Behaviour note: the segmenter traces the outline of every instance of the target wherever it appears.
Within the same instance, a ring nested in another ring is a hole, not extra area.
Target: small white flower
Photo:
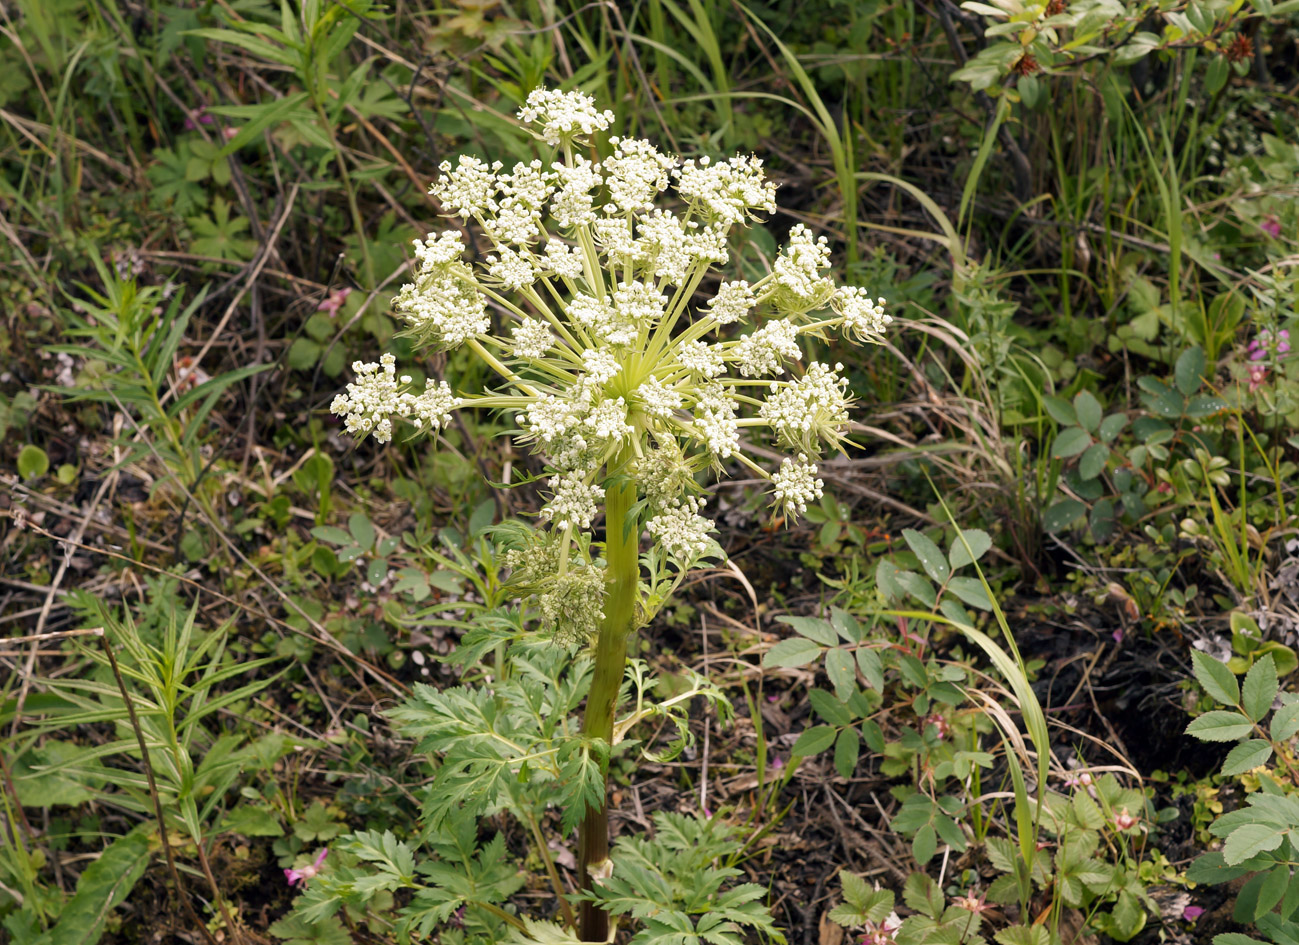
[[[348,433],[358,436],[364,436],[372,433],[378,442],[385,443],[391,439],[392,427],[388,417],[402,410],[401,395],[395,373],[395,357],[391,354],[383,354],[379,363],[354,362],[352,367],[357,379],[347,385],[345,394],[338,394],[331,404],[331,412],[344,418],[344,426]]]
[[[522,245],[534,242],[538,238],[545,204],[553,189],[553,174],[544,170],[541,161],[535,160],[528,164],[517,163],[511,175],[497,175],[501,197],[497,205],[495,218],[487,222],[490,231],[496,242],[510,242]]]
[[[779,471],[773,474],[771,480],[774,487],[773,494],[776,503],[781,506],[786,517],[792,519],[806,512],[808,503],[813,502],[821,498],[823,494],[823,481],[817,477],[818,470],[817,466],[808,462],[808,456],[800,453],[796,462],[788,458],[783,458]]]
[[[583,365],[590,379],[596,383],[602,385],[606,383],[619,373],[621,365],[613,352],[606,349],[585,349],[581,355]]]
[[[707,218],[727,225],[742,223],[756,211],[775,212],[775,184],[766,180],[761,160],[752,156],[738,155],[724,163],[713,164],[707,156],[697,161],[687,161],[676,173],[678,194]]]
[[[715,527],[712,521],[698,514],[705,504],[704,500],[690,496],[650,518],[646,526],[648,531],[681,566],[685,566],[708,549],[711,543],[708,535]]]
[[[597,485],[587,483],[580,477],[573,474],[550,478],[549,484],[554,492],[553,497],[540,513],[541,520],[551,520],[557,528],[588,529],[598,512],[598,503],[604,499],[605,490]]]
[[[673,159],[660,153],[648,140],[613,137],[609,139],[615,151],[603,164],[607,179],[609,194],[608,213],[627,213],[652,210],[655,198],[668,187],[669,172],[674,165]]]
[[[783,360],[798,360],[802,354],[797,342],[798,327],[792,322],[785,319],[768,322],[759,329],[740,339],[739,343],[728,353],[728,359],[735,363],[744,377],[751,377],[783,373]]]
[[[698,392],[694,417],[694,426],[696,435],[715,458],[726,459],[739,448],[739,433],[736,412],[738,406],[721,385],[714,383],[701,388]]]
[[[461,156],[454,168],[449,161],[443,161],[439,166],[442,176],[429,188],[429,194],[435,196],[445,209],[467,220],[471,217],[494,213],[497,208],[495,197],[498,185],[495,174],[503,165],[499,162],[489,165],[474,156]]]
[[[542,359],[555,341],[548,325],[535,319],[526,319],[514,327],[512,333],[514,341],[513,354],[514,358],[531,359]]]
[[[581,252],[575,247],[571,247],[559,240],[552,238],[546,244],[543,262],[547,269],[562,278],[570,280],[579,278],[583,273],[583,261]]]
[[[426,389],[419,395],[405,395],[403,413],[417,429],[427,429],[430,433],[444,427],[451,421],[451,411],[463,403],[463,399],[453,395],[449,386],[445,381],[435,382],[431,379],[426,382]]]
[[[790,231],[789,242],[772,266],[776,283],[784,290],[788,307],[798,307],[805,311],[824,305],[830,298],[834,290],[833,282],[821,276],[819,271],[830,268],[829,248],[826,237],[813,238],[812,233],[802,224],[798,224]]]
[[[627,408],[625,400],[620,397],[615,399],[607,399],[594,406],[585,421],[585,425],[594,439],[608,443],[620,443],[632,434],[634,430],[627,421]]]
[[[694,261],[691,238],[684,223],[669,211],[656,209],[637,222],[639,236],[634,245],[634,258],[645,263],[646,268],[654,272],[661,284],[680,284]]]
[[[570,167],[559,162],[552,165],[559,183],[559,188],[551,202],[551,215],[561,227],[577,227],[593,223],[597,219],[594,210],[594,192],[603,182],[595,164],[577,155],[574,166]]]
[[[710,345],[700,341],[691,341],[679,344],[676,354],[678,361],[685,369],[702,378],[713,378],[723,373],[725,369],[723,350],[719,345]]]
[[[557,145],[565,138],[571,139],[578,135],[589,135],[596,131],[607,129],[614,119],[614,112],[607,110],[601,111],[596,108],[594,98],[578,91],[567,92],[537,88],[528,95],[525,105],[517,113],[519,119],[527,123],[542,125],[541,135],[548,144]]]
[[[678,391],[665,387],[657,377],[651,376],[636,389],[636,394],[646,414],[664,419],[670,419],[676,410],[682,409],[684,399]]]
[[[729,324],[745,319],[756,303],[754,291],[747,281],[741,280],[721,283],[714,297],[708,301],[708,307],[713,318],[720,324]]]
[[[885,299],[881,298],[872,301],[864,289],[853,286],[844,286],[837,289],[831,303],[833,309],[843,316],[843,327],[846,334],[858,341],[872,340],[872,336],[883,334],[893,318],[885,312]]]
[[[416,272],[416,282],[403,286],[393,300],[393,308],[405,318],[415,332],[440,349],[449,349],[490,330],[490,319],[474,273],[460,258],[465,248],[458,233],[449,231],[427,241],[414,240],[415,255],[420,264]]]
[[[499,256],[488,256],[486,260],[489,274],[500,282],[505,289],[516,290],[532,285],[538,278],[539,274],[530,257],[517,253],[501,244]]]
[[[840,431],[849,421],[848,410],[850,402],[846,392],[847,381],[828,366],[819,362],[811,362],[804,376],[785,383],[772,382],[770,395],[759,409],[759,416],[770,425],[784,446],[815,453],[821,439],[836,445],[841,438]]]

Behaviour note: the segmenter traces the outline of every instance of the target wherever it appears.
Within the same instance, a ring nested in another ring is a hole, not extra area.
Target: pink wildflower
[[[1268,215],[1260,224],[1261,229],[1273,238],[1279,238],[1281,233],[1281,225],[1278,219],[1273,215]]]
[[[1255,362],[1264,360],[1271,352],[1281,356],[1289,353],[1290,349],[1288,330],[1281,330],[1276,333],[1275,340],[1271,331],[1264,329],[1247,345],[1247,355],[1249,360]]]
[[[211,115],[206,114],[204,108],[200,108],[186,116],[184,123],[184,130],[194,130],[200,125],[210,125],[214,124],[215,120]]]
[[[1183,920],[1190,922],[1195,922],[1205,911],[1203,907],[1193,905],[1189,905],[1184,908],[1181,916]]]
[[[878,925],[871,922],[866,923],[867,932],[862,941],[862,945],[893,945],[896,932],[900,927],[902,923],[896,913],[892,913]]]
[[[1122,830],[1129,830],[1137,825],[1138,819],[1130,814],[1127,808],[1123,808],[1114,818],[1114,824],[1117,829]]]
[[[932,725],[936,730],[936,735],[939,740],[945,740],[948,736],[950,731],[949,726],[946,720],[942,715],[936,714],[931,714],[924,719],[923,723],[926,727]]]
[[[322,848],[312,864],[298,869],[285,869],[284,871],[288,884],[292,886],[301,882],[304,887],[308,881],[316,876],[319,872],[328,853],[328,848]]]
[[[328,313],[331,317],[335,317],[343,304],[352,291],[350,287],[343,287],[329,294],[317,307],[317,311],[322,311]]]
[[[964,897],[953,900],[953,906],[964,909],[977,914],[987,911],[993,907],[986,904],[986,892],[976,897],[973,889],[970,889]]]
[[[1260,364],[1251,364],[1248,368],[1248,388],[1251,393],[1256,392],[1264,383],[1267,377],[1268,369],[1266,365]]]

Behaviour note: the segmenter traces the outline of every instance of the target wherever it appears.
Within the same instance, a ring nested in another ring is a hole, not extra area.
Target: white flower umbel
[[[714,530],[714,522],[698,514],[706,502],[696,496],[690,496],[647,520],[646,529],[677,562],[684,566],[707,551],[711,543],[708,534]]]
[[[409,392],[388,355],[379,364],[357,365],[356,378],[332,405],[353,434],[387,441],[402,421],[426,432],[439,429],[456,406],[481,406],[519,417],[517,441],[533,449],[548,468],[554,497],[542,513],[578,549],[577,533],[597,526],[602,498],[612,503],[614,481],[634,491],[636,500],[650,496],[647,458],[673,456],[674,470],[687,470],[695,487],[677,488],[673,503],[658,499],[644,507],[642,522],[661,545],[673,537],[671,557],[698,547],[703,520],[687,497],[696,489],[701,471],[724,472],[729,462],[772,481],[775,501],[787,518],[822,494],[814,460],[825,451],[842,448],[852,400],[840,369],[815,361],[803,368],[803,340],[827,337],[833,329],[856,341],[877,341],[891,321],[881,302],[857,287],[837,288],[829,277],[830,246],[825,238],[801,224],[793,226],[769,273],[743,280],[731,265],[731,237],[758,216],[775,211],[775,189],[758,158],[679,160],[646,140],[611,136],[601,142],[613,116],[583,93],[534,90],[518,114],[540,143],[537,157],[509,168],[472,157],[441,165],[441,177],[431,188],[445,211],[487,236],[475,265],[463,237],[454,229],[415,242],[414,279],[394,299],[394,309],[418,341],[440,350],[466,345],[501,379],[494,391],[454,395],[444,382]],[[747,441],[761,439],[799,457],[782,462],[774,474],[749,455]]]

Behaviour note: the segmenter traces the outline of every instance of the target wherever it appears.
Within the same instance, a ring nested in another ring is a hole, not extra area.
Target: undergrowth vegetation
[[[13,0],[0,14],[0,941],[24,945],[112,943],[728,943],[1094,945],[1115,942],[1299,944],[1299,518],[1299,103],[1299,0],[1020,0],[908,2],[686,0],[373,3],[368,0]]]

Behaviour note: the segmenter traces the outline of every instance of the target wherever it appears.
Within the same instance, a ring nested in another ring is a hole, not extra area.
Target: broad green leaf
[[[1026,926],[1022,925],[1014,925],[1001,930],[994,935],[995,941],[1001,945],[1049,945],[1051,940],[1049,931],[1045,926],[1041,925]]]
[[[936,582],[940,584],[944,583],[950,575],[950,568],[947,560],[935,543],[923,534],[912,529],[904,529],[902,533],[905,540],[920,561],[927,574]]]
[[[1103,412],[1101,404],[1091,392],[1083,390],[1075,396],[1073,404],[1079,426],[1090,432],[1096,432],[1101,422]]]
[[[1266,763],[1272,755],[1272,745],[1265,739],[1250,739],[1239,744],[1232,749],[1225,760],[1221,773],[1225,776],[1234,776],[1242,774]]]
[[[1108,444],[1114,440],[1126,425],[1128,421],[1126,415],[1119,413],[1109,415],[1101,422],[1098,434],[1101,441]]]
[[[20,477],[24,479],[32,479],[37,478],[45,474],[49,467],[50,463],[48,456],[44,450],[34,444],[27,444],[22,447],[17,456],[16,467]]]
[[[809,694],[809,701],[813,709],[819,717],[829,724],[839,726],[848,725],[853,722],[853,714],[845,705],[824,689],[812,689]]]
[[[840,732],[835,745],[834,763],[836,771],[845,779],[850,779],[855,769],[858,760],[860,749],[860,736],[855,728],[847,727]]]
[[[958,576],[952,578],[948,585],[948,590],[970,606],[987,611],[992,610],[992,603],[987,594],[983,584],[978,578]]]
[[[809,757],[821,753],[834,744],[836,737],[836,731],[834,727],[826,725],[818,725],[804,730],[799,736],[791,751],[792,755],[803,757]]]
[[[1219,703],[1234,707],[1240,702],[1240,692],[1235,676],[1226,665],[1199,651],[1193,649],[1191,653],[1194,675],[1206,692]]]
[[[1275,663],[1270,653],[1255,662],[1246,675],[1242,688],[1242,705],[1248,715],[1256,721],[1261,721],[1270,709],[1278,689],[1278,683]]]
[[[1203,741],[1223,742],[1236,740],[1249,734],[1253,727],[1253,723],[1243,715],[1237,712],[1216,710],[1207,713],[1193,720],[1186,729],[1186,734],[1192,735]]]
[[[989,534],[981,529],[963,529],[960,534],[953,538],[949,551],[949,560],[953,571],[980,559],[992,547],[992,540]]]
[[[1258,898],[1255,904],[1253,918],[1255,922],[1264,915],[1272,910],[1282,899],[1290,882],[1290,867],[1283,864],[1275,867],[1268,873],[1259,890]]]
[[[879,655],[872,649],[861,645],[856,651],[856,655],[858,666],[869,687],[878,692],[882,692],[884,686],[882,661]]]
[[[928,607],[934,607],[936,600],[936,593],[933,586],[924,576],[908,570],[900,570],[895,573],[895,580],[907,593]]]
[[[1043,398],[1043,406],[1050,417],[1063,427],[1075,426],[1079,421],[1072,405],[1065,399],[1055,395],[1048,395]]]
[[[1052,458],[1065,459],[1079,455],[1089,447],[1093,441],[1089,433],[1081,427],[1069,427],[1060,432],[1053,443],[1050,454]]]
[[[1199,388],[1206,366],[1206,361],[1204,353],[1199,347],[1193,347],[1183,352],[1178,358],[1175,368],[1175,382],[1178,389],[1184,396],[1189,397]]]
[[[1212,945],[1267,945],[1267,943],[1241,933],[1223,933],[1213,936]]]
[[[1282,706],[1274,715],[1271,722],[1270,733],[1272,738],[1277,741],[1284,741],[1299,733],[1299,701]]]
[[[1230,867],[1261,853],[1276,850],[1289,833],[1278,831],[1273,827],[1265,824],[1246,824],[1233,831],[1224,844],[1222,852],[1225,863]]]
[[[1078,470],[1079,474],[1084,481],[1097,478],[1104,469],[1111,451],[1107,445],[1100,443],[1094,443],[1084,452],[1079,462]]]
[[[108,915],[125,899],[144,872],[150,860],[146,829],[137,828],[130,833],[114,841],[82,873],[73,897],[58,911],[58,922],[35,941],[31,945],[92,945],[101,938]]]
[[[812,640],[821,645],[832,647],[838,645],[840,638],[832,623],[826,620],[818,618],[781,615],[775,619],[789,626],[802,636]]]
[[[1086,511],[1085,503],[1075,499],[1064,499],[1051,506],[1042,517],[1042,526],[1046,532],[1057,532],[1075,523]]]
[[[857,689],[856,680],[856,667],[852,654],[841,648],[835,647],[827,651],[825,662],[827,674],[835,690],[836,697],[842,702],[848,700]]]
[[[356,512],[349,516],[348,525],[349,530],[356,541],[364,550],[373,547],[376,533],[373,525],[363,513]]]
[[[937,851],[937,835],[934,827],[930,824],[925,824],[917,832],[912,843],[912,853],[917,863],[923,867],[933,858]]]
[[[815,660],[820,656],[822,648],[812,641],[801,637],[779,641],[763,655],[763,666],[770,668],[786,668],[802,666]]]

